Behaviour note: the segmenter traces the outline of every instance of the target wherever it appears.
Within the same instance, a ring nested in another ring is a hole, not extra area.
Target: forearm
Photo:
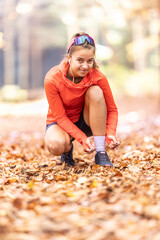
[[[71,121],[70,120],[67,116],[65,116],[59,119],[57,119],[57,122],[60,127],[71,136],[76,139],[79,143],[83,145],[84,142],[86,141],[87,137],[85,133],[84,133]]]
[[[114,135],[114,136],[116,135],[116,131],[118,122],[118,112],[116,108],[115,110],[108,113],[107,116],[106,132],[106,135]]]

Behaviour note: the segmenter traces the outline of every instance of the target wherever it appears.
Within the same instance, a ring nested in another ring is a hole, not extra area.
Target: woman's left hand
[[[109,145],[108,143],[109,148],[112,148],[113,149],[119,146],[120,144],[120,140],[118,140],[115,136],[111,135],[108,135],[107,137],[109,140]]]

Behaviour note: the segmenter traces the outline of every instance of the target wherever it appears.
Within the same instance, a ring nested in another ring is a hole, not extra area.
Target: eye
[[[82,59],[81,58],[76,60],[79,61],[77,62],[82,63]]]
[[[94,61],[94,59],[90,59],[89,58],[88,63],[93,63]]]

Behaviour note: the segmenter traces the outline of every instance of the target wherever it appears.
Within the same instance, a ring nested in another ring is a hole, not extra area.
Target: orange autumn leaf
[[[76,195],[72,192],[66,192],[66,196],[69,197],[75,197]]]
[[[29,189],[32,190],[33,186],[34,186],[34,182],[33,181],[29,181],[28,184]]]
[[[90,188],[97,188],[98,186],[98,182],[95,180],[94,179],[90,185]]]
[[[54,178],[55,181],[66,181],[67,180],[67,176],[63,175],[55,175]]]

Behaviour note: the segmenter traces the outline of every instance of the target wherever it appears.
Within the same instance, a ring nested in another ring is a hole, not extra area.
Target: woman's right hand
[[[94,151],[95,150],[95,146],[94,142],[92,142],[90,138],[87,138],[85,142],[83,142],[83,147],[85,152],[90,153]]]

